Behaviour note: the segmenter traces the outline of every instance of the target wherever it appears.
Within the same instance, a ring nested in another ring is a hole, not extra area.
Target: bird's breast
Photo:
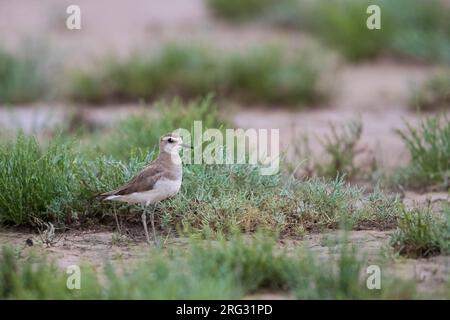
[[[167,194],[168,197],[171,196],[175,195],[180,189],[182,180],[181,177],[178,179],[173,180],[171,179],[163,178],[157,181],[154,186],[153,190],[158,190],[159,192]]]

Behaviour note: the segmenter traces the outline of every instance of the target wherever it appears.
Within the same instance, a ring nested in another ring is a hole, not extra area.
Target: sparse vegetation
[[[237,99],[247,102],[297,104],[316,102],[328,96],[329,88],[324,88],[322,81],[322,73],[327,66],[327,60],[319,52],[305,50],[300,52],[297,50],[270,46],[248,49],[249,51],[234,53],[223,53],[216,49],[192,45],[167,45],[155,54],[137,53],[124,61],[110,60],[95,71],[78,71],[74,76],[72,87],[72,98],[77,101],[96,103],[107,101],[134,100],[149,100],[164,96],[177,95],[187,98],[193,98],[213,92],[219,97]]]
[[[284,0],[273,1],[269,0],[250,0],[246,1],[232,0],[228,1],[224,0],[206,0],[209,8],[212,14],[219,19],[223,19],[237,23],[244,23],[250,21],[255,21],[260,23],[278,26],[290,29],[299,29],[304,27],[311,22],[312,17],[307,14],[311,12],[312,5],[312,1]]]
[[[299,169],[297,167],[295,173],[301,177],[303,176],[310,177],[316,176],[329,178],[333,179],[340,176],[345,176],[347,180],[360,179],[367,179],[376,171],[377,167],[376,161],[373,156],[369,159],[364,159],[367,163],[356,163],[357,156],[367,151],[362,146],[358,146],[363,129],[361,120],[353,120],[339,126],[331,122],[329,123],[330,131],[322,137],[318,137],[318,142],[322,147],[324,153],[320,157],[314,156],[310,149],[310,142],[307,136],[294,140],[295,150],[294,161],[300,161]]]
[[[229,241],[222,241],[218,244],[194,242],[189,251],[176,249],[170,254],[154,250],[151,257],[130,266],[123,272],[118,272],[112,265],[107,265],[104,270],[106,284],[101,285],[98,277],[86,266],[82,269],[81,290],[67,290],[65,274],[43,258],[33,259],[20,263],[16,256],[11,250],[3,248],[0,260],[0,298],[29,299],[230,299],[242,298],[249,294],[263,290],[282,290],[291,297],[303,299],[311,298],[318,299],[385,298],[416,297],[414,286],[410,282],[393,279],[383,279],[383,290],[368,290],[362,277],[364,264],[354,251],[344,247],[337,260],[326,264],[320,263],[312,254],[298,253],[291,256],[276,247],[272,237],[265,237],[261,235],[249,241],[235,236]]]
[[[320,141],[326,153],[329,157],[329,163],[318,164],[318,169],[319,175],[333,178],[337,175],[344,174],[351,178],[357,175],[359,170],[355,164],[355,159],[357,152],[356,145],[360,138],[362,133],[362,123],[359,121],[351,121],[346,125],[342,126],[339,131],[334,124],[330,124],[331,132]]]
[[[410,124],[407,124],[407,128],[399,133],[405,144],[411,157],[411,161],[408,167],[402,170],[399,175],[400,183],[415,187],[422,187],[432,185],[440,185],[445,188],[449,188],[448,180],[450,176],[450,123],[445,115],[441,117],[430,117],[422,121],[418,129]]]
[[[446,70],[427,79],[424,83],[420,85],[415,87],[412,92],[410,100],[410,104],[411,108],[418,109],[424,111],[443,110],[450,109],[450,71]]]
[[[397,231],[391,236],[391,243],[398,252],[403,255],[415,258],[420,257],[426,257],[434,255],[450,253],[450,211],[448,207],[443,215],[436,212],[432,212],[430,208],[416,208],[411,210],[404,209],[399,218]]]
[[[207,0],[208,6],[214,16],[235,22],[255,21],[266,22],[279,26],[292,27],[296,27],[304,25],[303,20],[308,18],[306,14],[303,16],[303,12],[307,13],[305,9],[309,8],[307,1],[289,0],[282,0],[276,1],[264,0],[260,1],[256,0],[244,1],[232,0],[228,1],[224,0]]]
[[[428,61],[440,61],[450,63],[450,18],[450,10],[438,0],[424,2],[420,0],[402,0],[390,1],[382,0],[372,1],[350,0],[322,0],[318,1],[300,0],[289,0],[273,2],[261,1],[258,5],[258,10],[254,10],[242,4],[243,1],[232,1],[210,0],[208,3],[214,14],[231,20],[240,19],[265,21],[279,26],[308,31],[318,36],[326,43],[338,49],[350,60],[356,60],[372,58],[383,53],[391,53],[399,56]],[[378,5],[381,9],[381,30],[369,30],[366,26],[366,21],[369,16],[366,11],[369,5]]]
[[[185,167],[183,187],[179,195],[158,205],[156,217],[157,222],[165,231],[176,230],[186,234],[196,233],[208,238],[215,238],[221,234],[229,234],[236,231],[253,232],[258,229],[276,230],[285,235],[301,237],[308,231],[317,231],[325,229],[335,229],[340,227],[359,228],[376,226],[382,229],[388,229],[395,226],[396,217],[402,205],[397,198],[386,196],[379,191],[364,196],[364,190],[346,185],[342,179],[330,181],[314,179],[302,182],[291,180],[286,181],[281,175],[267,176],[260,175],[259,168],[246,165],[213,166],[209,165],[190,165]],[[113,188],[120,184],[110,186]]]
[[[258,166],[236,165],[186,165],[182,191],[178,196],[161,204],[157,219],[163,228],[200,233],[207,237],[239,231],[253,232],[259,228],[277,230],[284,234],[302,236],[305,231],[326,228],[338,228],[343,221],[357,227],[379,223],[385,226],[392,226],[400,205],[397,199],[375,193],[366,198],[363,190],[346,185],[342,178],[331,181],[316,179],[300,182],[279,174],[268,176],[261,175]],[[1,201],[2,221],[17,224],[28,224],[33,221],[34,217],[64,223],[77,221],[80,214],[93,216],[104,209],[103,215],[108,206],[91,200],[93,194],[114,188],[123,183],[153,158],[154,154],[144,147],[145,135],[140,134],[152,126],[150,121],[147,126],[130,129],[130,135],[119,142],[119,146],[125,145],[125,150],[132,150],[123,158],[119,152],[116,158],[107,155],[94,157],[78,151],[63,142],[56,140],[47,149],[40,146],[34,139],[21,135],[16,142],[3,145],[1,155],[2,192]],[[203,114],[205,120],[209,119],[211,126],[221,120],[207,111],[212,107],[208,99],[197,104],[193,102],[186,110],[190,110],[179,124],[169,107],[162,115],[160,130],[166,130],[164,123],[174,126],[178,124],[189,125],[195,118],[187,115]],[[177,101],[170,105],[175,108],[181,107]],[[24,193],[17,200],[17,189]],[[189,113],[193,110],[204,110],[203,113]],[[162,135],[155,126],[153,134]]]
[[[429,62],[439,61],[447,64],[450,63],[450,8],[440,0],[434,0],[425,2],[418,0],[385,1],[381,3],[382,16],[390,16],[391,22],[391,37],[389,43],[390,51],[401,57],[408,57]]]
[[[391,53],[398,56],[427,61],[440,61],[450,63],[450,44],[449,40],[450,30],[450,9],[446,8],[440,1],[429,1],[425,3],[419,0],[407,0],[387,1],[383,0],[373,1],[345,0],[327,1],[316,1],[317,5],[313,9],[313,16],[318,18],[313,20],[309,28],[326,42],[337,48],[347,57],[352,60],[372,58],[383,53]],[[374,4],[378,5],[381,10],[381,30],[370,30],[365,27],[368,15],[365,9]],[[324,28],[330,28],[335,31],[331,33]]]
[[[375,4],[369,1],[351,0],[343,1],[339,0],[333,1],[325,1],[321,0],[315,2],[311,13],[315,18],[307,28],[320,37],[326,43],[338,49],[346,57],[351,60],[356,60],[372,58],[383,52],[388,45],[390,34],[390,24],[389,15],[384,5],[382,10],[383,16],[383,30],[370,30],[365,26],[367,17],[366,9],[370,4]],[[334,32],[329,32],[330,28]]]

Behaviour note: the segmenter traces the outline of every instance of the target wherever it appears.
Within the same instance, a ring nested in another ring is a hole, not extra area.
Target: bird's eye
[[[168,141],[169,143],[173,143],[175,141],[171,138],[169,138]]]

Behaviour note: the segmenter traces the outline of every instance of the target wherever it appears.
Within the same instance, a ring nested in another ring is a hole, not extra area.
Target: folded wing
[[[99,198],[103,199],[110,196],[126,195],[138,192],[148,191],[153,189],[155,184],[161,177],[163,173],[158,167],[154,166],[149,166],[140,172],[124,185],[115,190],[108,192],[103,193],[98,196]]]

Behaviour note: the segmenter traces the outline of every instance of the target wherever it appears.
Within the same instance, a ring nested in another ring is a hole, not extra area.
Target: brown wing
[[[114,195],[125,195],[137,192],[147,191],[153,189],[155,184],[161,177],[163,173],[158,166],[149,166],[144,169],[135,176],[127,183],[123,186],[115,190],[108,192],[100,194],[100,197],[104,197]]]

